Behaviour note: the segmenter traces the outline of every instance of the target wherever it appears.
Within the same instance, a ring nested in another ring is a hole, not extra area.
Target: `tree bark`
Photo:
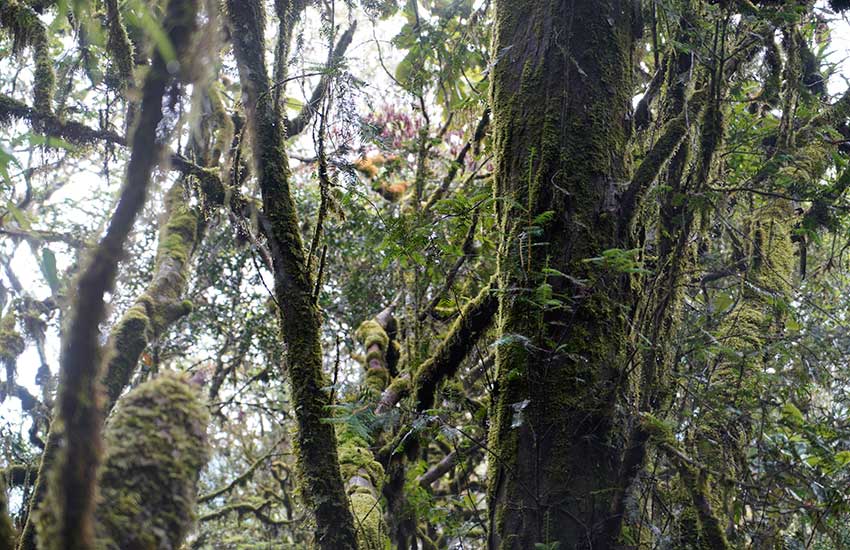
[[[283,339],[287,346],[287,364],[298,427],[299,459],[303,488],[316,518],[316,541],[325,550],[354,550],[357,546],[354,523],[339,466],[336,437],[331,424],[324,422],[330,402],[322,369],[321,316],[313,296],[313,279],[303,246],[297,214],[290,190],[290,172],[285,147],[285,123],[280,106],[275,101],[264,58],[265,13],[262,2],[229,0],[227,4],[232,39],[243,91],[243,100],[252,132],[252,146],[263,203],[261,224],[272,254],[275,288]]]
[[[603,260],[602,251],[627,247],[617,200],[628,175],[624,151],[630,130],[633,31],[631,2],[619,0],[538,0],[520,3],[503,0],[496,2],[491,97],[496,161],[495,182],[501,238],[499,253],[499,337],[496,354],[497,386],[493,401],[490,440],[490,549],[534,548],[535,544],[560,543],[560,548],[611,548],[613,541],[605,540],[602,527],[608,517],[626,431],[616,413],[617,389],[625,385],[629,310],[624,304],[632,304],[630,275]]]

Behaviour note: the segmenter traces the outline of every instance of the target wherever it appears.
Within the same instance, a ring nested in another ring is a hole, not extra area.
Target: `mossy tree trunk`
[[[496,353],[497,387],[492,410],[489,502],[491,527],[490,548],[533,548],[538,543],[560,543],[560,548],[611,548],[602,528],[608,517],[626,434],[616,411],[618,390],[626,385],[629,306],[632,301],[634,277],[599,259],[606,250],[621,249],[621,259],[629,258],[629,212],[621,213],[620,194],[628,173],[625,150],[630,130],[633,24],[632,3],[621,0],[541,0],[518,2],[496,2],[491,96],[496,159],[495,190],[502,236],[499,253],[499,339]]]
[[[321,315],[313,295],[314,281],[302,242],[296,209],[290,189],[290,172],[285,147],[285,122],[281,107],[275,100],[264,57],[265,8],[262,2],[228,0],[227,7],[234,52],[239,70],[247,118],[252,129],[252,149],[263,202],[260,224],[272,254],[275,295],[278,306],[283,339],[287,346],[287,367],[291,383],[293,403],[298,423],[299,462],[302,478],[302,487],[316,518],[316,541],[321,548],[329,550],[355,549],[357,545],[354,522],[340,471],[335,433],[331,425],[324,421],[330,401],[322,368]],[[277,7],[280,14],[291,14],[296,4]]]

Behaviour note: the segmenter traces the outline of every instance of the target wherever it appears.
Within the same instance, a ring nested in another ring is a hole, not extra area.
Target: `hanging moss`
[[[215,134],[215,138],[210,156],[210,166],[218,166],[221,160],[225,156],[231,145],[233,139],[235,128],[233,121],[225,108],[220,89],[221,85],[215,81],[209,88],[208,92],[212,113],[212,119],[216,129]]]
[[[50,54],[49,43],[46,29],[32,9],[18,0],[9,0],[0,7],[0,26],[10,32],[13,40],[12,51],[20,55],[27,46],[33,49],[35,62],[33,91],[35,108],[44,113],[50,113],[55,82],[55,77],[53,69],[54,61]]]
[[[101,492],[97,510],[97,532],[100,549],[115,550],[132,548],[149,549],[177,549],[193,524],[198,477],[208,458],[209,452],[206,437],[208,413],[201,401],[197,389],[191,386],[184,377],[174,374],[165,374],[138,387],[120,400],[114,415],[107,424],[105,433],[106,453],[104,466],[99,479]]]
[[[111,56],[114,72],[117,79],[118,88],[125,89],[132,87],[134,83],[133,71],[134,67],[134,49],[128,35],[119,9],[117,0],[106,0],[108,27],[108,37],[107,48]]]

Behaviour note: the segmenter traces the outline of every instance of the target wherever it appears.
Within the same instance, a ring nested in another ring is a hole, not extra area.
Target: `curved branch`
[[[332,79],[335,67],[341,62],[347,49],[352,41],[353,35],[356,29],[356,23],[352,23],[352,25],[343,33],[333,51],[331,62],[326,66],[325,71],[307,103],[304,105],[299,113],[294,119],[285,121],[286,137],[292,137],[298,135],[306,128],[324,97]]]
[[[160,231],[156,254],[156,272],[147,289],[124,314],[111,331],[106,348],[109,352],[106,368],[102,379],[107,395],[106,412],[110,411],[120,395],[127,386],[142,354],[152,337],[163,332],[176,321],[190,312],[192,308],[191,303],[181,300],[187,281],[187,268],[200,236],[200,213],[187,205],[183,197],[183,181],[178,181],[169,191],[165,199],[167,220]]]
[[[417,402],[417,411],[425,411],[433,406],[436,389],[442,381],[454,375],[461,363],[481,336],[487,329],[497,309],[498,300],[493,290],[495,284],[492,280],[489,285],[484,287],[477,296],[463,307],[459,316],[451,326],[445,338],[439,345],[433,355],[420,366],[414,378],[414,391]]]

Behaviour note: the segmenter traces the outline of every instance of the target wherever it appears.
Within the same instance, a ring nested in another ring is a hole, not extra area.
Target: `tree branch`
[[[493,291],[495,280],[481,290],[479,294],[462,308],[459,316],[451,326],[443,341],[438,346],[433,355],[420,366],[414,378],[414,391],[417,402],[416,407],[419,412],[429,409],[433,406],[436,389],[442,381],[454,375],[463,360],[489,325],[497,309],[498,299]]]
[[[58,419],[62,427],[64,442],[54,467],[44,510],[55,518],[40,522],[42,532],[40,538],[48,542],[47,550],[71,549],[84,550],[94,547],[94,522],[96,473],[100,460],[102,419],[99,377],[101,358],[98,327],[107,314],[103,297],[114,285],[119,259],[123,252],[124,244],[144,203],[151,174],[161,149],[156,130],[163,116],[162,103],[166,88],[173,78],[164,58],[157,51],[143,88],[140,116],[132,141],[132,149],[124,187],[115,212],[104,237],[78,280],[75,305],[63,346],[60,363],[60,382],[57,404]],[[197,0],[170,0],[163,25],[180,60],[185,55],[195,23]]]
[[[299,113],[294,119],[285,121],[286,133],[286,137],[292,137],[302,133],[309,123],[323,99],[331,82],[336,67],[342,60],[346,51],[350,44],[356,29],[356,23],[352,23],[352,25],[342,34],[333,51],[331,62],[326,66],[325,71],[307,103],[304,105]]]

